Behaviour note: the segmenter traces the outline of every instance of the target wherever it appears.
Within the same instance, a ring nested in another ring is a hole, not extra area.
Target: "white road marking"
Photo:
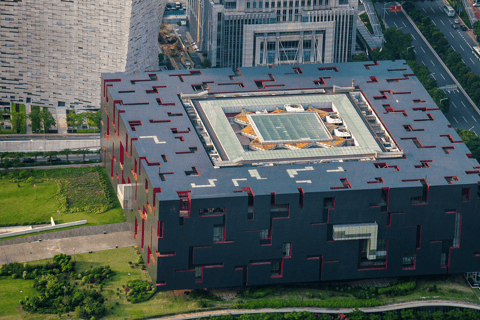
[[[398,27],[398,26],[394,21],[393,24],[394,24],[397,29]]]
[[[463,101],[461,101],[462,105],[466,108],[467,108]]]
[[[422,8],[422,10],[426,13],[428,12],[424,9],[426,8]]]
[[[424,53],[426,53],[424,49],[423,48],[422,46],[421,48]]]
[[[416,55],[417,53],[415,49],[414,48],[413,50]]]
[[[412,39],[416,41],[416,39],[411,33],[411,37],[414,38]]]
[[[465,51],[465,49],[460,45],[459,45],[462,50]]]
[[[440,22],[444,25],[446,24],[442,21],[444,20],[440,20]]]
[[[435,65],[432,60],[430,60],[433,66],[435,66]]]
[[[462,116],[463,119],[467,122],[468,122],[464,116]]]
[[[450,32],[449,32],[453,39],[453,37],[454,37],[452,33]]]
[[[436,24],[432,19],[432,23],[436,26]]]
[[[475,118],[475,116],[474,118],[472,114],[472,117],[476,123],[477,121]]]
[[[457,124],[458,122],[454,116],[453,117],[453,118],[456,122]]]
[[[422,64],[425,65],[427,65],[423,62],[422,60]]]
[[[405,28],[407,27],[404,21],[402,21],[403,24]]]
[[[472,64],[476,64],[475,63],[471,58],[469,58],[472,62]]]
[[[454,102],[451,102],[454,107],[457,108],[457,107]]]
[[[442,76],[444,75],[440,73],[441,77],[445,80],[444,76]]]
[[[472,129],[472,133],[473,131],[478,138],[478,134],[474,131]]]
[[[461,61],[465,64],[466,64],[464,60],[462,58]]]
[[[431,75],[434,80],[436,80],[436,79],[432,73]]]
[[[456,52],[455,48],[451,45],[452,50],[454,50]]]
[[[435,13],[435,10],[431,7],[432,12]]]

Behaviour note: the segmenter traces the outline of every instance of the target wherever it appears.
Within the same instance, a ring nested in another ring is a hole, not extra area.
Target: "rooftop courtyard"
[[[182,100],[199,135],[209,142],[206,146],[215,165],[223,166],[262,162],[270,163],[303,161],[307,160],[311,161],[329,159],[378,159],[383,153],[390,152],[389,157],[402,156],[400,150],[391,144],[392,140],[359,90],[341,93],[334,93],[323,90],[312,94],[300,95],[289,93],[275,93],[275,96],[253,94],[249,97],[204,95],[196,98],[189,97]]]

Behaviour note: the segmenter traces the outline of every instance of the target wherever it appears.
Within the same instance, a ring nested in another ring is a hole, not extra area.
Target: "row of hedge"
[[[297,307],[307,307],[330,308],[350,308],[369,307],[373,307],[382,305],[381,301],[377,299],[360,300],[346,299],[332,299],[319,301],[311,300],[307,301],[301,300],[292,300],[270,299],[262,300],[249,301],[244,303],[240,303],[235,306],[235,308],[240,309],[253,309],[272,308],[276,309],[280,308]]]
[[[447,312],[438,311],[431,313],[409,309],[404,309],[397,311],[390,311],[382,313],[365,313],[359,310],[356,310],[348,314],[328,314],[326,313],[318,314],[305,311],[303,312],[277,313],[243,314],[239,316],[228,315],[214,316],[209,317],[208,320],[296,320],[300,319],[305,320],[327,320],[338,319],[361,320],[410,320],[414,319],[423,320],[448,320],[461,319],[476,320],[480,319],[480,313],[471,309],[458,309]]]
[[[452,73],[454,75],[475,104],[480,104],[480,77],[471,71],[471,69],[463,63],[461,55],[452,49],[444,35],[433,23],[430,17],[423,15],[420,10],[416,9],[414,4],[410,2],[406,2],[403,7],[410,16],[425,37]]]

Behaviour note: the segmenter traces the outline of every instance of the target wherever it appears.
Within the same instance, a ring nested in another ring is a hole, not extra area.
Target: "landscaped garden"
[[[241,288],[230,289],[232,299],[223,299],[225,291],[217,290],[214,295],[204,290],[185,291],[183,290],[153,293],[153,287],[137,248],[132,247],[75,255],[70,258],[64,255],[51,259],[24,264],[14,264],[0,269],[0,320],[78,318],[99,319],[137,319],[213,309],[244,308],[276,308],[290,306],[321,306],[333,308],[388,304],[414,300],[443,299],[451,299],[465,302],[478,303],[477,295],[467,284],[461,275],[448,275],[425,278],[400,279],[383,288],[357,286],[355,282],[277,286],[250,287],[245,291]],[[412,311],[406,310],[398,313],[392,312],[376,317],[367,317],[359,312],[348,314],[348,319],[376,319],[418,319],[412,316]],[[475,319],[473,318],[455,318],[453,313],[446,317],[441,312],[431,315],[422,315],[419,319]],[[313,319],[309,313],[289,314],[282,319]],[[264,315],[261,319],[281,319],[275,316]],[[253,316],[244,316],[243,319],[258,319]],[[457,316],[466,315],[457,311]],[[48,291],[50,298],[40,296],[45,296]],[[327,319],[321,315],[319,319]],[[46,314],[39,314],[40,310]]]
[[[1,118],[0,123],[0,134],[17,134],[15,133],[26,134],[26,118],[25,105],[13,103],[10,112],[4,112],[10,115],[10,122],[11,124],[10,129],[2,129],[5,124]]]
[[[119,204],[103,167],[63,168],[40,170],[20,170],[0,172],[0,215],[1,219],[0,226],[25,225],[49,223],[52,216],[57,223],[87,220],[87,225],[107,224],[120,222],[124,222],[123,211]]]

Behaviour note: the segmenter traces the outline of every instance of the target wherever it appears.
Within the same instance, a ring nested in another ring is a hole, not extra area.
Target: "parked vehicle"
[[[22,163],[35,163],[35,160],[31,158],[23,158]]]
[[[48,162],[61,162],[62,160],[60,158],[56,157],[48,157]]]

